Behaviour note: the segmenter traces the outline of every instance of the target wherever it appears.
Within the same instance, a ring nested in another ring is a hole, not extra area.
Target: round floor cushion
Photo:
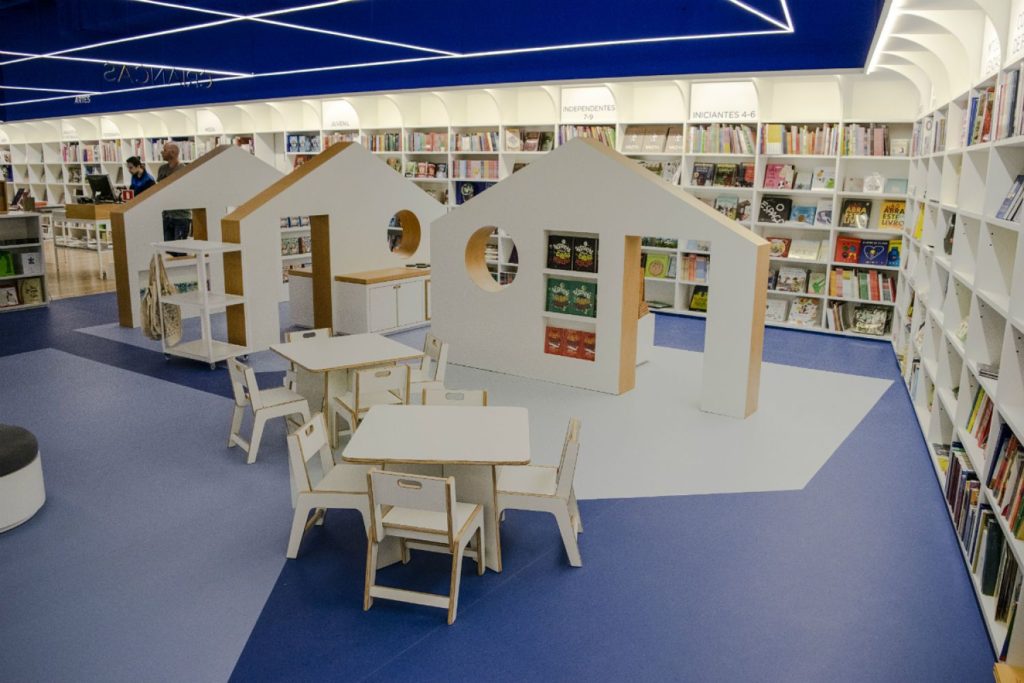
[[[20,427],[0,424],[0,532],[8,530],[30,519],[41,507],[45,501],[45,491],[37,438],[30,432]]]

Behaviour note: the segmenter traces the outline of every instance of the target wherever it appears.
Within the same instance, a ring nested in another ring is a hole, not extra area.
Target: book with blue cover
[[[1020,205],[1022,196],[1024,196],[1024,175],[1018,175],[1015,179],[996,214],[996,218],[1006,220],[1012,220]]]

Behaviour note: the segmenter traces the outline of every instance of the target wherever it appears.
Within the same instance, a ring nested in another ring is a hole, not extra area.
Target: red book
[[[548,354],[557,355],[565,355],[565,334],[566,330],[562,328],[548,326],[546,329],[544,347],[544,352]]]
[[[860,244],[860,240],[856,238],[846,237],[837,237],[834,261],[844,263],[857,263]]]
[[[873,301],[881,301],[878,275],[878,271],[870,270],[868,279],[869,287],[869,298]]]

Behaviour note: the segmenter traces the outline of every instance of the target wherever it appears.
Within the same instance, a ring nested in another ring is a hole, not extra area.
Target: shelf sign
[[[335,100],[323,102],[323,125],[325,130],[346,129],[353,129],[359,127],[359,118],[358,114],[350,103],[344,100]]]
[[[999,37],[994,27],[990,21],[985,21],[985,27],[982,47],[981,64],[981,72],[979,80],[983,80],[990,76],[998,73],[1001,66],[1001,53]]]
[[[91,95],[76,95],[74,99],[74,104],[85,104],[91,102]]]
[[[752,82],[744,81],[736,82],[704,82],[694,83],[691,87],[690,110],[690,120],[698,122],[704,121],[711,122],[756,122],[759,117],[757,92]]]
[[[589,87],[563,88],[561,94],[561,121],[575,123],[616,123],[617,113],[616,103],[610,90],[603,86]]]
[[[212,87],[213,79],[211,74],[202,70],[132,66],[117,64],[104,63],[102,67],[102,77],[105,82],[126,85],[177,85],[207,89]]]

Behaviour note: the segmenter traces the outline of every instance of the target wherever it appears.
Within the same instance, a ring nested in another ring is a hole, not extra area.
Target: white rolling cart
[[[163,303],[182,306],[183,318],[190,309],[195,311],[200,319],[201,333],[198,339],[184,340],[173,346],[166,345],[166,335],[161,335],[162,350],[166,356],[178,356],[207,362],[213,370],[217,363],[228,358],[247,355],[249,348],[213,338],[210,316],[230,305],[245,304],[244,296],[211,291],[208,268],[211,257],[242,250],[239,244],[187,239],[159,242],[152,244],[162,261],[171,253],[184,254],[193,259],[197,277],[197,286],[195,290],[175,293],[171,295],[160,295],[158,286],[157,293],[162,329],[164,324]],[[182,261],[177,261],[175,265],[181,265]]]

